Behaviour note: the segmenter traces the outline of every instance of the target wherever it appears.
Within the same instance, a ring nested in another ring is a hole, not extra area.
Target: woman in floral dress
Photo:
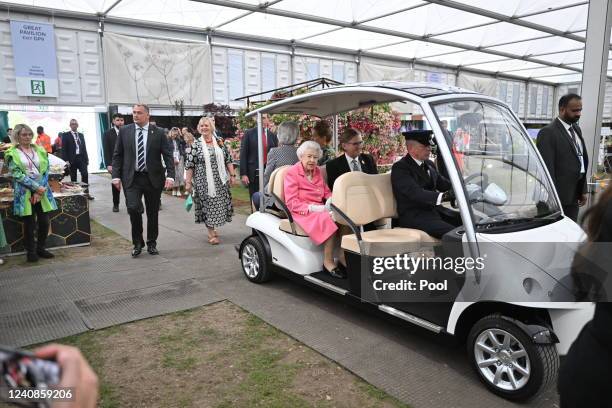
[[[233,210],[230,187],[235,182],[235,172],[229,152],[225,145],[223,140],[214,136],[215,129],[214,123],[210,118],[202,117],[199,122],[197,129],[202,136],[185,149],[185,166],[186,172],[185,189],[192,192],[193,203],[195,212],[195,223],[205,223],[208,230],[208,242],[212,245],[219,244],[217,228],[232,220]]]

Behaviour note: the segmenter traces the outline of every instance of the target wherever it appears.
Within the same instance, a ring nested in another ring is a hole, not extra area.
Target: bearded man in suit
[[[577,124],[580,118],[582,109],[582,101],[580,96],[576,94],[568,94],[561,97],[559,101],[559,116],[539,131],[537,139],[537,146],[551,176],[563,208],[564,214],[572,220],[577,221],[579,208],[585,205],[587,200],[587,172],[589,160],[581,129]]]
[[[124,119],[118,112],[112,115],[112,127],[104,133],[102,142],[104,159],[108,172],[112,174],[112,159],[117,138],[120,129],[124,124]],[[113,186],[111,186],[113,202],[113,212],[119,212],[120,195],[120,191]]]

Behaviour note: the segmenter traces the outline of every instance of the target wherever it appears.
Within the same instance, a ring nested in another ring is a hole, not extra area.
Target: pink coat
[[[331,196],[331,192],[324,180],[318,167],[315,167],[312,181],[308,180],[301,162],[298,162],[287,171],[284,178],[284,188],[285,202],[295,221],[309,236],[314,243],[319,245],[326,241],[338,228],[328,212],[310,212],[308,208],[309,204],[324,204],[325,200]]]

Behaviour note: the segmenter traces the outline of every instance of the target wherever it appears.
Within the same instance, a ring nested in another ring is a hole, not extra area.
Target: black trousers
[[[418,229],[423,231],[435,238],[440,239],[447,233],[454,229],[456,227],[443,220],[439,213],[435,209],[430,212],[420,212],[418,216],[407,219],[399,218],[397,226],[401,227]]]
[[[571,219],[576,222],[578,218],[579,211],[579,207],[577,203],[572,205],[562,205],[563,209],[565,215]]]
[[[70,178],[72,182],[77,182],[77,169],[81,175],[81,182],[88,184],[88,175],[87,164],[84,159],[81,155],[76,155],[74,161],[70,163]],[[84,192],[88,193],[88,187]]]
[[[32,205],[32,215],[21,217],[24,224],[24,247],[28,253],[34,253],[38,249],[44,249],[49,229],[49,219],[47,214],[43,210],[41,202]],[[37,239],[35,242],[35,237],[36,227],[38,227]]]
[[[117,206],[118,208],[120,201],[120,191],[111,184],[112,195],[113,201],[113,206]]]
[[[158,218],[161,190],[153,186],[149,178],[147,173],[135,172],[131,186],[124,188],[127,209],[131,223],[132,241],[134,245],[144,245],[143,234],[143,226],[142,215],[146,207],[147,223],[147,244],[151,243],[155,244],[158,236]],[[144,209],[142,200],[144,195]]]

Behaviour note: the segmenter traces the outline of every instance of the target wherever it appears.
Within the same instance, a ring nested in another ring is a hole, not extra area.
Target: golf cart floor
[[[335,278],[330,275],[327,272],[322,271],[310,274],[313,277],[325,282],[346,290],[349,290],[349,283],[348,279],[341,279]]]

